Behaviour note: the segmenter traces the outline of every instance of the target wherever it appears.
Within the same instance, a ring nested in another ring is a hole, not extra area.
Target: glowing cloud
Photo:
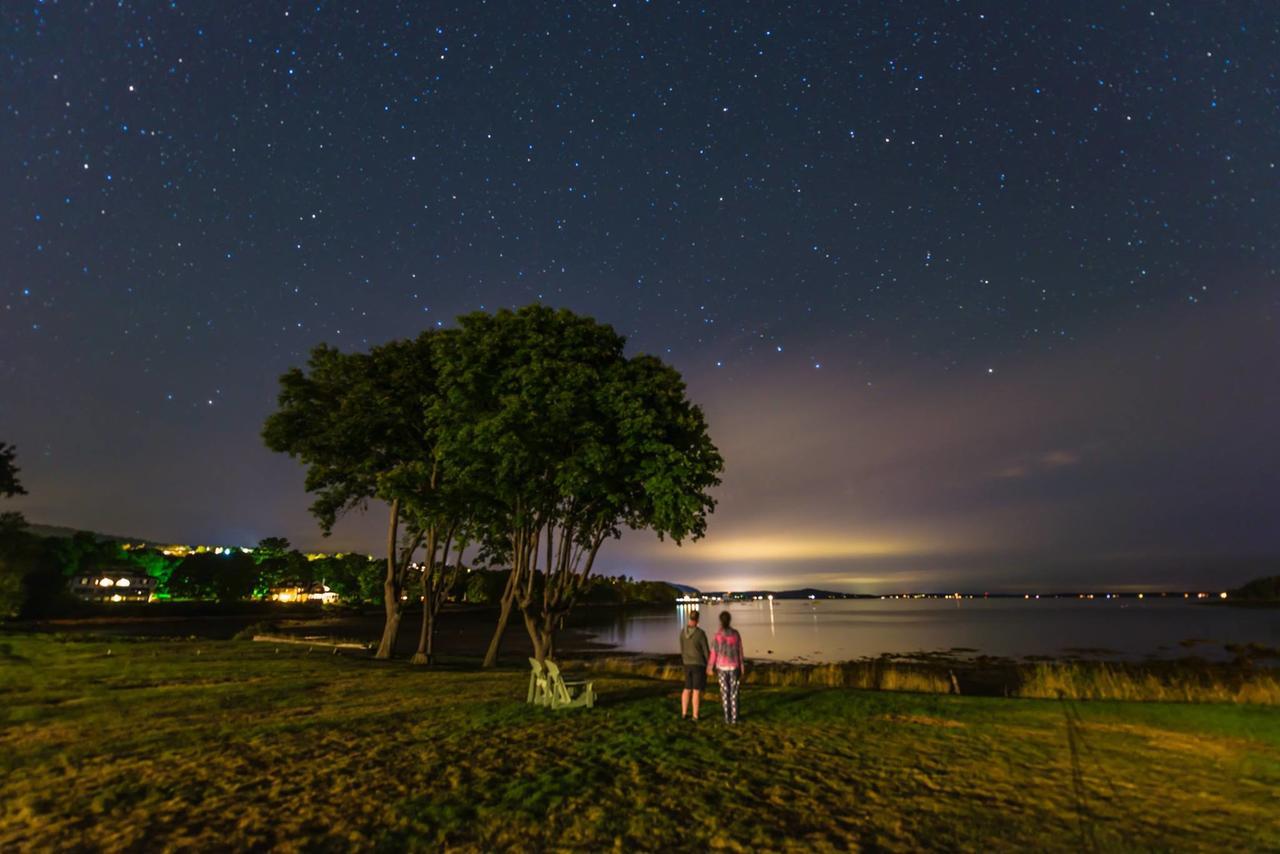
[[[698,543],[693,549],[699,558],[721,561],[813,560],[821,559],[882,557],[911,554],[920,554],[924,551],[919,544],[909,544],[897,541],[825,536],[780,535],[776,536],[719,538]]]

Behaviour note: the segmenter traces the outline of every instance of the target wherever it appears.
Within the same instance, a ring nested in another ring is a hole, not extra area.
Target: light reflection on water
[[[1223,644],[1256,643],[1271,647],[1280,646],[1280,617],[1275,610],[1209,606],[1171,599],[1045,599],[788,600],[678,605],[671,611],[621,614],[612,622],[590,627],[596,638],[628,652],[677,653],[679,632],[690,610],[700,609],[703,629],[714,635],[720,610],[729,610],[749,657],[799,661],[836,661],[884,654],[965,649],[1002,657],[1081,655],[1133,659],[1195,655],[1207,658],[1229,658]]]

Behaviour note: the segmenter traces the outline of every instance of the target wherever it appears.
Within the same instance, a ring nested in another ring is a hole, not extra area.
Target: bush
[[[233,636],[233,640],[243,641],[245,640],[252,641],[255,636],[265,634],[269,634],[278,630],[278,627],[274,621],[260,621],[247,626],[239,631]]]
[[[46,616],[67,605],[71,598],[67,591],[67,578],[55,556],[51,554],[46,540],[22,532],[10,532],[0,540],[0,618],[29,618]]]

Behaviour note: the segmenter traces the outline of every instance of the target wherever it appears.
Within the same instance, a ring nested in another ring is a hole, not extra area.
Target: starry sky
[[[859,591],[1224,585],[1280,564],[1280,289],[1280,20],[1270,2],[517,3],[29,2],[4,3],[0,16],[0,440],[17,444],[29,497],[11,503],[33,520],[169,541],[239,543],[281,533],[303,547],[379,549],[382,513],[346,519],[326,542],[307,515],[300,467],[263,449],[258,435],[281,374],[321,341],[354,350],[449,322],[460,312],[542,302],[594,315],[684,372],[728,464],[707,540],[681,549],[631,534],[601,555],[606,570],[717,587],[817,585]]]

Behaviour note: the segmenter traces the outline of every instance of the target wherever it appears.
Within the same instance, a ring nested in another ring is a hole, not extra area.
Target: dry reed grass
[[[1072,662],[1038,663],[1026,669],[1016,695],[1029,698],[1063,698],[1079,700],[1112,700],[1280,705],[1280,680],[1276,673],[1259,670],[1231,672],[1163,669],[1159,672],[1099,663],[1084,664]]]
[[[753,665],[748,668],[746,684],[780,687],[854,688],[858,689],[926,693],[951,693],[953,689],[948,672],[923,666],[876,660],[809,665],[777,664]],[[615,657],[597,659],[581,663],[584,668],[599,672],[629,675],[668,681],[683,680],[683,666],[649,659]]]
[[[1039,662],[1010,669],[1012,680],[1005,691],[1009,696],[1080,700],[1119,700],[1153,702],[1231,703],[1280,705],[1280,673],[1265,669],[1243,669],[1224,666],[1183,668],[1167,663],[1157,668],[1099,662]],[[940,694],[957,693],[951,670],[944,665],[876,659],[811,665],[765,662],[748,667],[747,684],[775,687],[843,688]],[[596,672],[671,681],[683,680],[683,668],[679,664],[649,658],[607,657],[575,663],[579,667]]]

